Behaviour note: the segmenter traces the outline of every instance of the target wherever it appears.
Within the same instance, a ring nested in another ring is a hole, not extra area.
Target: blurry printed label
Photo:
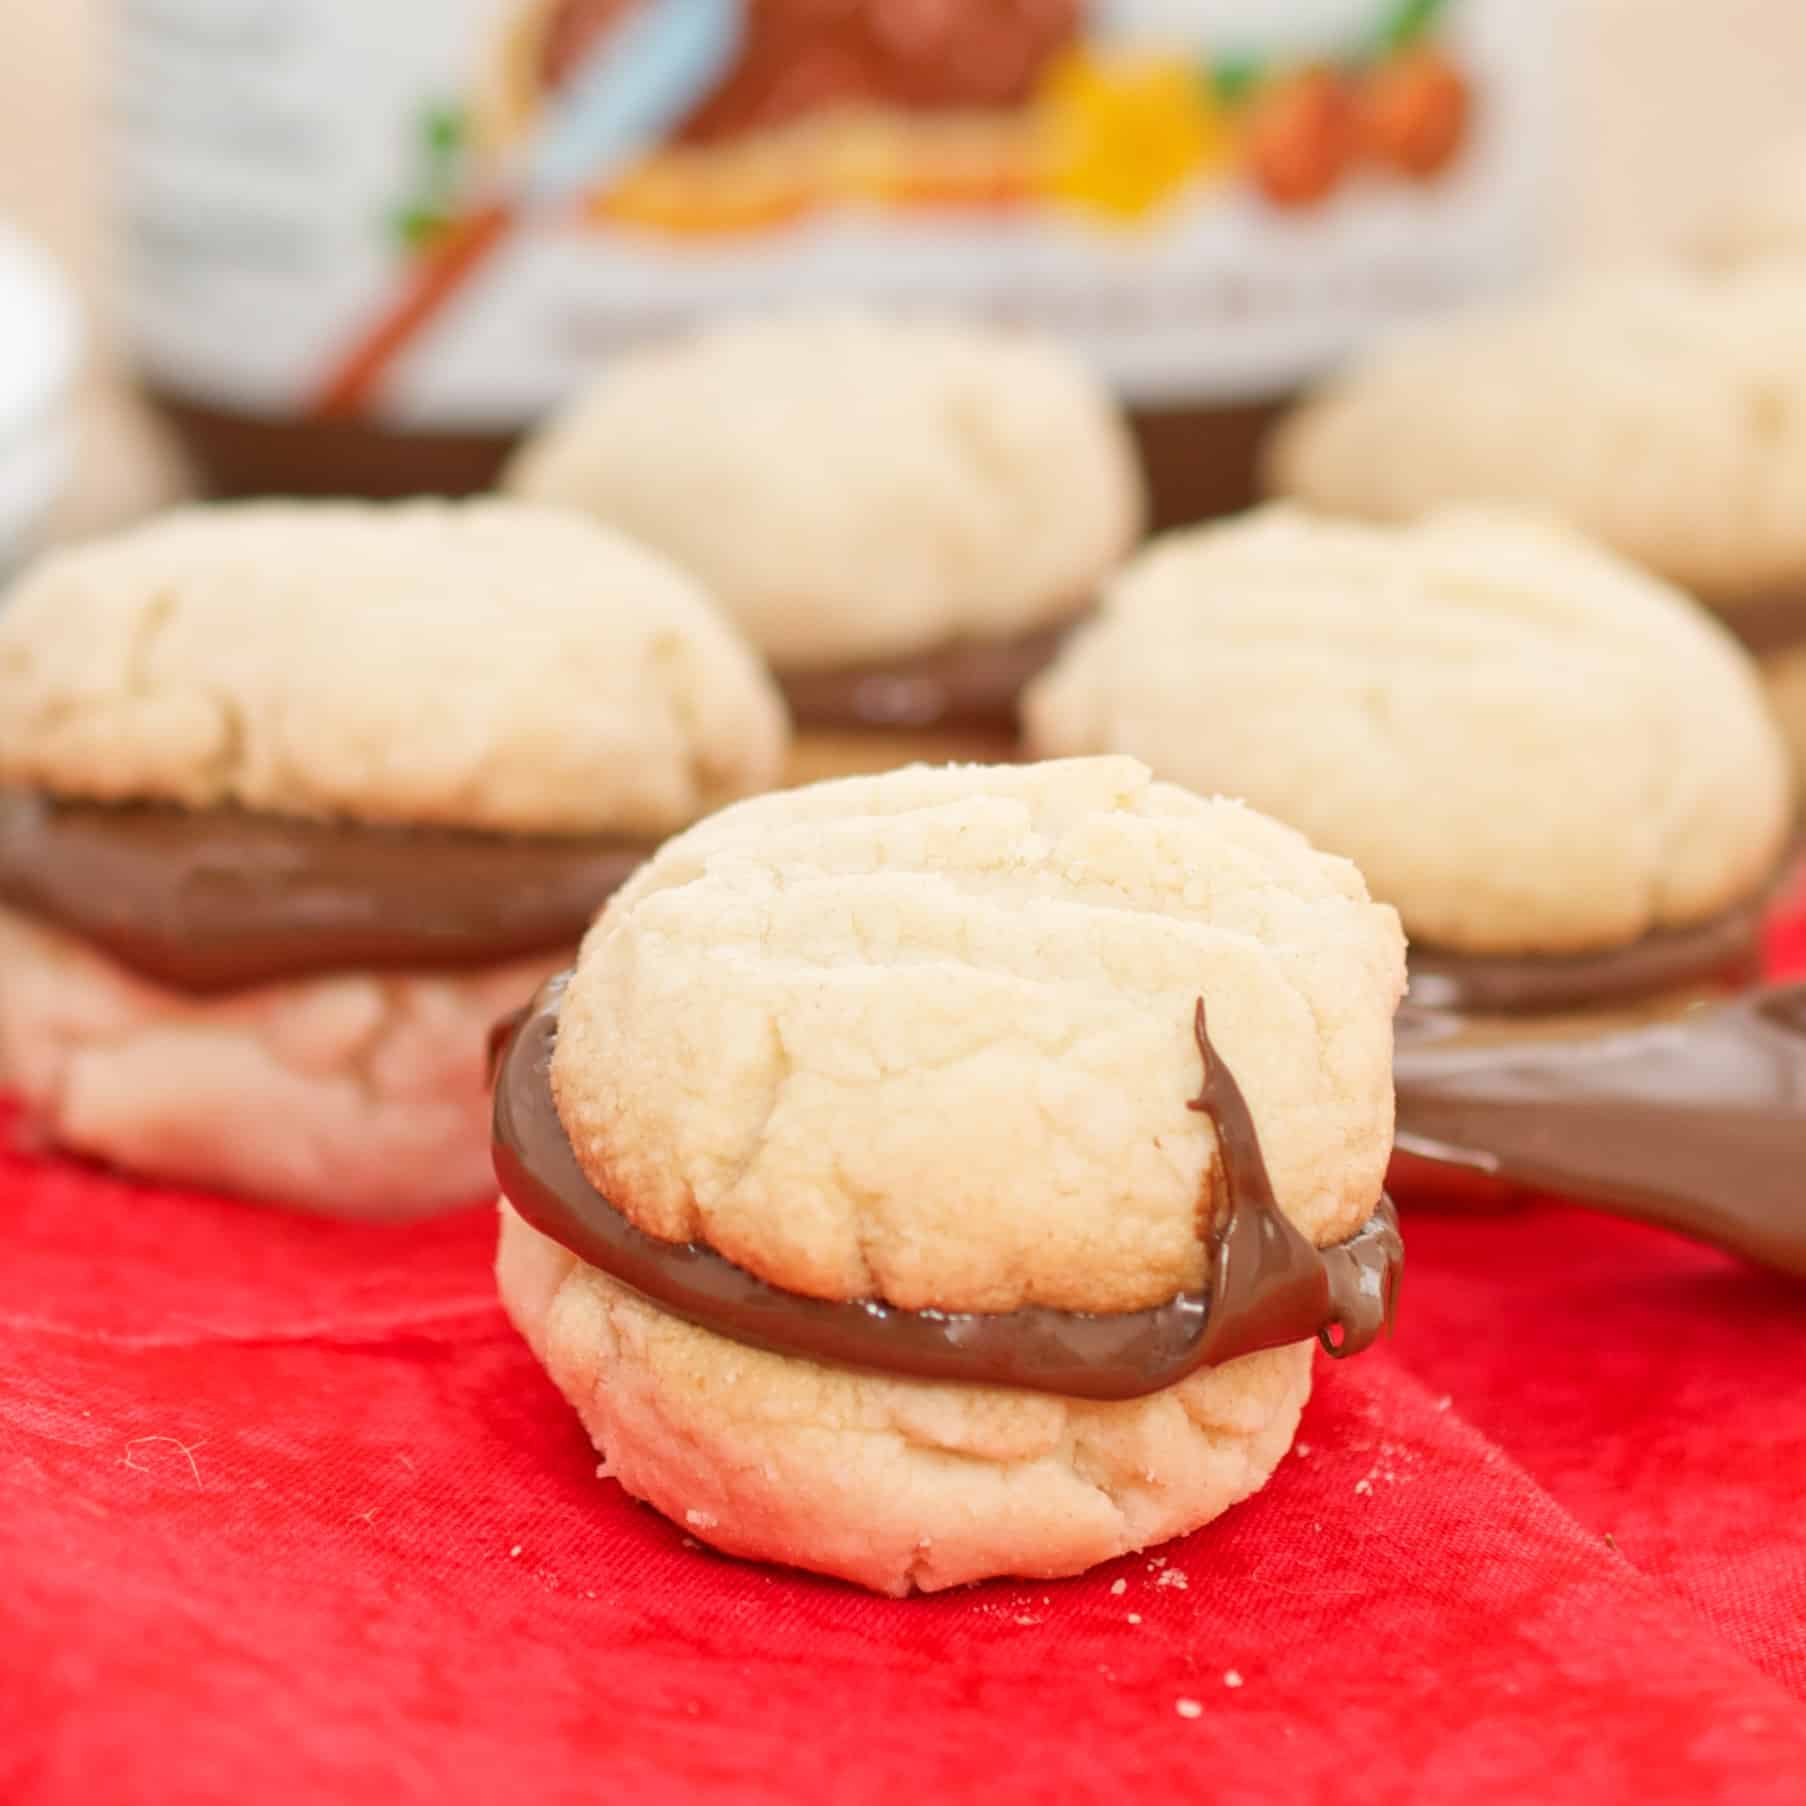
[[[128,252],[128,326],[142,362],[167,387],[239,409],[441,427],[508,428],[539,413],[618,347],[720,311],[846,298],[1034,323],[1075,339],[1135,402],[1234,401],[1286,391],[1376,330],[1511,281],[1535,260],[1553,154],[1555,0],[702,0],[125,0],[116,106]]]

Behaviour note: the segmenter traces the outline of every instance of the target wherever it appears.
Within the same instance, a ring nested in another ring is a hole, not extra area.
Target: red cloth
[[[331,1802],[845,1801],[1268,1801],[1798,1804],[1806,1795],[1806,1293],[1673,1238],[1549,1204],[1495,1216],[1416,1214],[1398,1338],[1357,1361],[1322,1365],[1296,1448],[1261,1496],[1195,1536],[1072,1582],[989,1585],[907,1603],[717,1558],[595,1476],[594,1453],[492,1300],[492,1216],[478,1209],[409,1231],[336,1228],[14,1152],[0,1173],[0,1800],[12,1806]],[[1781,964],[1806,969],[1806,911],[1776,938]]]

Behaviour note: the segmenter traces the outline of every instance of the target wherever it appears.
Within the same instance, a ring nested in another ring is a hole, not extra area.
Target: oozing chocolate
[[[194,810],[157,804],[101,805],[15,792],[0,794],[0,900],[66,928],[152,981],[190,992],[207,993],[332,970],[370,968],[467,968],[573,945],[603,901],[652,850],[622,839],[529,837],[425,827],[385,827],[278,817],[229,808]]]
[[[1806,1278],[1806,983],[1769,989],[1644,1020],[1599,1018],[1594,1023],[1482,1024],[1408,1006],[1399,1016],[1396,1058],[1397,1146],[1401,1153],[1528,1187],[1547,1189],[1710,1242],[1771,1266]]]
[[[543,987],[519,1018],[501,1027],[494,1115],[494,1159],[500,1187],[526,1222],[671,1313],[725,1336],[779,1353],[918,1378],[1027,1388],[1092,1399],[1125,1399],[1159,1391],[1206,1365],[1317,1335],[1337,1356],[1360,1352],[1390,1323],[1403,1255],[1395,1214],[1385,1197],[1363,1229],[1338,1246],[1319,1251],[1279,1212],[1245,1099],[1208,1040],[1202,999],[1194,1019],[1205,1084],[1190,1106],[1208,1115],[1217,1134],[1221,1184],[1200,1201],[1199,1232],[1209,1251],[1210,1286],[1143,1310],[1093,1314],[1033,1306],[1002,1313],[902,1309],[880,1300],[824,1301],[772,1286],[703,1244],[663,1242],[640,1231],[592,1185],[578,1164],[555,1107],[549,1074],[565,980],[558,977]]]
[[[825,727],[906,728],[1014,723],[1017,698],[1023,687],[1051,661],[1071,621],[1027,635],[991,642],[966,640],[900,659],[820,669],[779,672],[779,681],[798,723]]]
[[[1461,1010],[1479,1014],[1534,1014],[1609,1003],[1698,984],[1742,985],[1755,981],[1761,970],[1761,934],[1769,896],[1764,893],[1698,925],[1647,934],[1623,947],[1604,952],[1573,955],[1468,955],[1414,946],[1409,955],[1409,1002],[1424,1008]]]

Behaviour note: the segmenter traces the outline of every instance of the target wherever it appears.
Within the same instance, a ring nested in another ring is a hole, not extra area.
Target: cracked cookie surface
[[[906,1308],[1133,1310],[1204,1281],[1198,1204],[1216,1153],[1208,1121],[1185,1107],[1198,1085],[1193,1004],[1207,996],[1213,1040],[1248,1097],[1282,1209],[1319,1244],[1341,1240],[1371,1214],[1391,1147],[1391,1015],[1403,983],[1403,943],[1393,911],[1370,903],[1358,872],[1248,809],[1157,783],[1132,759],[1102,759],[1031,766],[919,768],[760,798],[724,811],[671,842],[617,894],[590,932],[565,998],[551,1075],[560,1116],[589,1179],[644,1231],[667,1240],[701,1240],[775,1285],[820,1297],[879,1296]]]
[[[159,799],[198,808],[230,803],[278,813],[522,832],[662,836],[725,801],[777,781],[786,743],[784,706],[753,654],[690,577],[602,526],[523,503],[488,500],[461,504],[255,503],[183,509],[116,537],[48,555],[15,583],[0,614],[0,781],[100,800]]]

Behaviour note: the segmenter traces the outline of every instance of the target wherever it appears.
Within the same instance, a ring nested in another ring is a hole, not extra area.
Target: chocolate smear
[[[434,827],[396,827],[273,816],[230,807],[192,810],[166,804],[98,804],[11,791],[0,795],[0,900],[82,937],[151,981],[199,995],[332,971],[362,969],[465,969],[573,946],[605,898],[650,854],[650,845],[625,839],[522,836]]]
[[[892,660],[816,669],[779,671],[778,678],[796,720],[803,725],[875,730],[948,726],[1014,725],[1019,692],[1052,660],[1072,620],[1011,639],[961,641]]]
[[[1772,894],[1767,886],[1757,896],[1699,924],[1652,932],[1615,950],[1571,955],[1488,955],[1453,953],[1430,946],[1412,946],[1409,957],[1409,1001],[1413,1006],[1488,1014],[1540,1014],[1643,997],[1692,985],[1745,986],[1761,976],[1763,927]]]
[[[1408,1007],[1400,1013],[1396,1067],[1399,1153],[1525,1187],[1554,1191],[1576,1202],[1665,1227],[1785,1272],[1806,1278],[1806,984],[1792,984],[1683,1008],[1663,1016],[1554,1019],[1545,1024],[1480,1022]]]
[[[1717,611],[1720,620],[1756,656],[1773,655],[1806,643],[1806,588],[1762,595],[1720,605]]]
[[[824,1300],[773,1287],[704,1244],[663,1242],[640,1231],[594,1187],[580,1168],[556,1110],[549,1073],[567,974],[540,988],[501,1055],[494,1106],[494,1160],[500,1188],[527,1223],[667,1311],[715,1332],[781,1354],[923,1379],[1024,1388],[1104,1401],[1134,1398],[1169,1387],[1202,1367],[1316,1335],[1338,1356],[1359,1352],[1389,1326],[1403,1257],[1396,1217],[1387,1198],[1354,1236],[1332,1248],[1318,1250],[1279,1212],[1245,1098],[1209,1042],[1201,999],[1193,1024],[1204,1065],[1204,1086],[1191,1106],[1210,1116],[1219,1146],[1216,1193],[1201,1200],[1199,1228],[1210,1252],[1211,1285],[1137,1312],[1091,1313],[1030,1306],[1000,1314],[901,1308],[880,1300]]]

